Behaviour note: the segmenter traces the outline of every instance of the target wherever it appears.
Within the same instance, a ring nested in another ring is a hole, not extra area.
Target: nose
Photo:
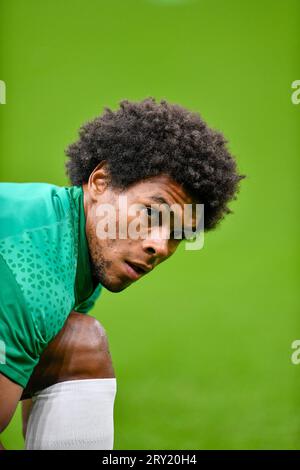
[[[162,260],[170,255],[169,239],[165,237],[165,239],[160,233],[160,237],[157,233],[153,233],[152,236],[143,240],[143,248],[147,253],[147,254],[151,255],[155,258]]]

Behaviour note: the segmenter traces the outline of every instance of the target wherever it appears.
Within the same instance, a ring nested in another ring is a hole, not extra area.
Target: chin
[[[131,285],[131,282],[125,281],[121,278],[111,269],[107,269],[104,263],[99,264],[99,263],[95,264],[94,262],[93,267],[93,275],[96,280],[99,283],[109,291],[115,293],[121,292],[122,291]]]
[[[132,284],[128,284],[112,283],[103,281],[103,282],[100,281],[103,286],[109,291],[113,293],[117,293],[122,291],[131,285]]]

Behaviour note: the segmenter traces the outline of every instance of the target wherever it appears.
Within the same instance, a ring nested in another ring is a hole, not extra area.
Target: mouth
[[[147,267],[147,266],[135,263],[129,261],[125,261],[127,272],[129,276],[130,277],[135,280],[140,278],[141,276],[145,274],[152,269]]]

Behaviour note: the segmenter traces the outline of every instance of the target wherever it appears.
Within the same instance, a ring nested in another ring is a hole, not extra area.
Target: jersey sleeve
[[[87,313],[94,307],[96,300],[100,297],[102,289],[102,285],[100,283],[96,288],[91,296],[79,305],[74,308],[74,310],[80,313]]]
[[[0,276],[1,280],[0,299],[0,372],[13,381],[25,388],[33,371],[46,344],[41,336],[39,331],[27,306],[21,290],[9,268],[0,254]]]

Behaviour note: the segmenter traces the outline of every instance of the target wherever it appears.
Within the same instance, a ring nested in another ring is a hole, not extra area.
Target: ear
[[[110,182],[110,178],[107,161],[101,161],[95,168],[92,172],[89,177],[88,184],[88,190],[90,195],[93,200],[97,200],[99,196],[106,190]]]

